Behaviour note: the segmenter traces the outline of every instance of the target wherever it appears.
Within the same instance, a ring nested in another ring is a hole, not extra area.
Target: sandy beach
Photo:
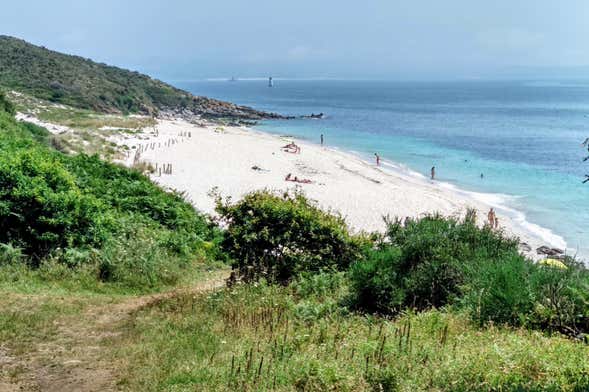
[[[354,231],[383,231],[385,226],[382,216],[415,218],[430,213],[438,212],[445,215],[462,216],[468,208],[476,208],[479,225],[484,223],[491,205],[444,183],[422,178],[402,169],[396,169],[390,164],[379,167],[352,154],[296,140],[301,149],[300,153],[285,152],[280,148],[294,140],[289,137],[275,136],[244,127],[223,127],[210,123],[196,125],[180,120],[160,120],[156,128],[116,141],[131,148],[124,164],[131,165],[135,159],[151,164],[157,170],[151,176],[154,181],[166,188],[185,192],[190,201],[199,209],[214,215],[214,203],[209,194],[212,189],[218,189],[222,195],[238,199],[250,191],[265,188],[275,190],[300,189],[323,208],[341,213]],[[497,213],[501,229],[511,236],[516,236],[531,247],[530,257],[539,258],[534,249],[542,245],[565,247],[557,238],[552,242],[544,236],[535,235],[527,222],[517,222],[509,211],[498,208]],[[294,177],[311,180],[310,184],[301,184],[284,180],[289,173]],[[171,165],[171,175],[165,172]],[[140,151],[139,156],[135,157],[136,151]]]

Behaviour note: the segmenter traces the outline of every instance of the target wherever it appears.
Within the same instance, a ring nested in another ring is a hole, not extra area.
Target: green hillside
[[[215,240],[217,231],[210,222],[179,194],[166,192],[138,171],[109,163],[96,156],[63,154],[53,148],[48,131],[35,125],[15,120],[13,107],[0,91],[0,158],[0,266],[13,263],[36,268],[55,263],[74,268],[84,268],[89,277],[117,285],[141,290],[177,282],[196,263],[208,260],[210,243]]]
[[[89,59],[60,53],[36,46],[16,38],[0,35],[0,85],[8,89],[26,93],[38,98],[75,107],[106,113],[127,113],[156,114],[162,111],[170,111],[188,116],[195,115],[212,118],[226,117],[235,118],[256,119],[279,116],[258,111],[253,109],[203,97],[198,97],[143,74],[95,62]]]

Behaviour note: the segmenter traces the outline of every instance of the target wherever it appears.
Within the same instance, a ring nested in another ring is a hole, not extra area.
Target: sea
[[[585,174],[589,174],[589,161],[582,162],[589,153],[581,144],[589,135],[589,80],[485,81],[421,82],[329,80],[274,80],[274,87],[268,87],[267,79],[234,80],[212,80],[174,83],[190,92],[282,114],[296,116],[323,113],[323,119],[302,118],[261,122],[255,128],[272,134],[289,135],[319,144],[322,133],[327,146],[356,154],[371,162],[375,152],[379,153],[389,170],[401,170],[419,177],[427,177],[432,166],[436,166],[436,177],[439,183],[496,207],[499,214],[509,214],[517,223],[554,246],[567,247],[567,253],[589,261],[589,183],[583,184]]]

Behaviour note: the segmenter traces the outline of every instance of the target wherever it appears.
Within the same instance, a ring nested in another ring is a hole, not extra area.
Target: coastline
[[[508,216],[515,226],[519,227],[518,231],[527,232],[529,236],[537,237],[539,242],[543,242],[548,245],[563,249],[567,249],[567,243],[563,237],[555,233],[550,229],[544,227],[527,220],[525,213],[514,208],[508,205],[509,199],[513,196],[496,193],[487,193],[467,190],[448,182],[437,180],[433,182],[428,180],[426,176],[409,168],[402,163],[385,160],[382,160],[383,170],[387,171],[391,171],[393,175],[406,175],[420,180],[426,185],[437,186],[448,190],[462,196],[473,200],[473,204],[482,204],[489,207],[493,207],[500,215]],[[359,153],[354,151],[347,151],[336,148],[330,148],[334,151],[339,151],[344,154],[350,154],[370,165],[366,157]]]
[[[432,181],[396,162],[383,161],[379,168],[352,152],[322,146],[303,140],[273,134],[253,128],[232,126],[225,127],[211,122],[203,122],[197,125],[179,119],[173,120],[158,120],[157,130],[144,130],[141,134],[112,138],[117,144],[129,146],[130,152],[122,162],[130,166],[136,160],[150,164],[156,170],[150,177],[162,186],[184,192],[192,203],[204,212],[214,215],[214,203],[209,194],[214,187],[223,195],[237,199],[251,191],[265,188],[275,190],[300,189],[321,207],[340,213],[354,231],[384,231],[385,225],[382,216],[415,218],[435,212],[450,216],[463,216],[468,208],[476,208],[479,225],[484,223],[490,206],[497,210],[501,229],[508,235],[519,237],[521,241],[527,243],[531,249],[523,252],[533,259],[543,258],[534,251],[542,245],[565,248],[563,239],[549,230],[527,221],[522,213],[503,204],[500,195],[486,194],[463,190],[449,183]],[[301,154],[282,152],[281,147],[293,140],[302,148]],[[288,172],[297,177],[311,180],[312,184],[299,184],[283,181]],[[160,174],[162,165],[172,165],[172,174]],[[141,151],[137,159],[135,151]]]

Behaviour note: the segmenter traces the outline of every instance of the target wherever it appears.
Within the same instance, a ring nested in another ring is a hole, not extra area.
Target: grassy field
[[[196,265],[183,282],[172,287],[162,287],[150,294],[140,293],[117,285],[100,283],[96,278],[80,272],[68,272],[58,268],[37,271],[7,266],[0,266],[0,364],[0,390],[49,391],[109,391],[119,390],[126,370],[126,361],[117,355],[120,343],[128,325],[133,323],[133,314],[150,303],[181,293],[198,293],[199,289],[209,290],[221,285],[226,274],[225,269],[209,265]]]
[[[92,287],[78,280],[60,279],[49,282],[30,276],[10,283],[4,268],[0,288],[0,351],[4,365],[0,371],[0,386],[17,386],[25,390],[221,391],[225,390],[266,391],[583,391],[589,387],[589,347],[560,336],[498,326],[479,328],[465,315],[450,309],[432,310],[419,313],[408,312],[394,319],[353,313],[345,307],[348,294],[346,276],[322,274],[299,280],[289,286],[247,285],[225,288],[223,282],[228,270],[203,266],[199,273],[174,288],[147,295],[140,295],[109,286]]]
[[[492,326],[483,330],[474,326],[464,314],[441,310],[433,310],[421,313],[406,313],[394,320],[351,313],[339,305],[345,300],[345,278],[322,275],[287,287],[267,286],[244,286],[199,296],[181,295],[156,302],[136,313],[119,352],[120,357],[133,359],[127,361],[129,372],[123,383],[131,390],[154,391],[232,390],[331,391],[580,391],[589,389],[589,347],[561,338],[527,330]]]

